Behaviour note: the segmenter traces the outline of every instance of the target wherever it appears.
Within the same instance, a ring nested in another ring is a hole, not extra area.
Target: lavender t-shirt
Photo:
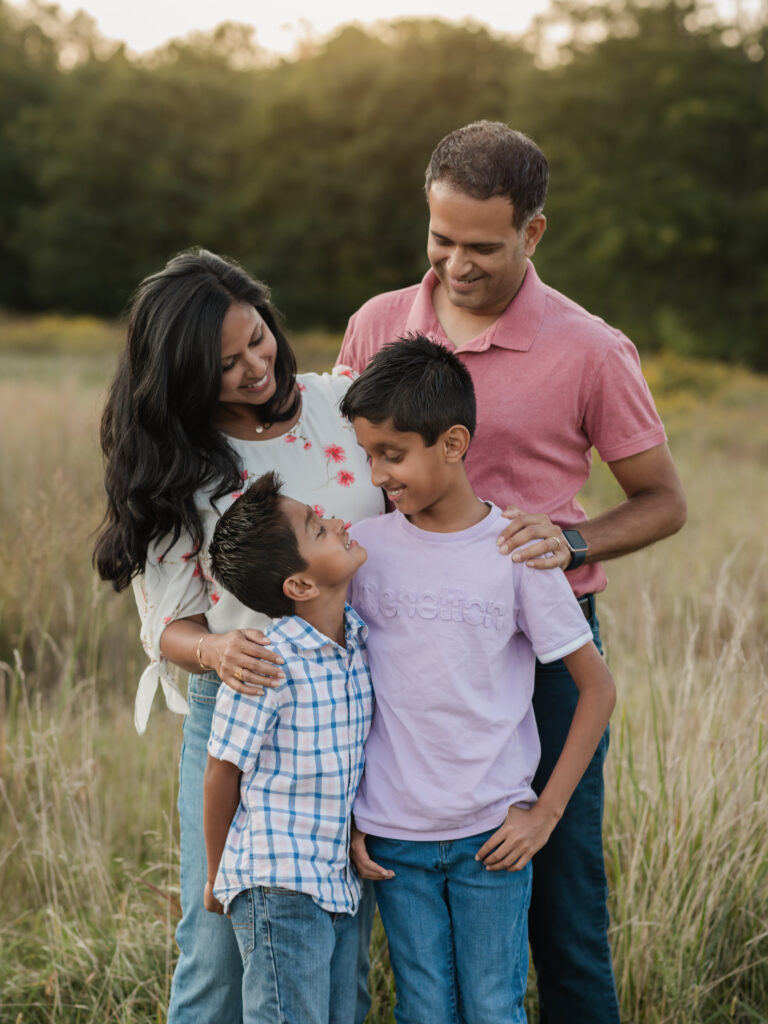
[[[532,706],[535,657],[546,663],[570,654],[593,637],[562,570],[535,571],[500,554],[495,541],[505,523],[494,505],[483,521],[464,531],[446,534],[419,530],[398,511],[356,523],[349,533],[368,550],[368,559],[353,579],[349,601],[369,626],[368,651],[377,707],[365,748],[365,769],[354,807],[355,822],[362,831],[383,837],[421,840],[456,839],[500,826],[510,805],[530,806],[537,799],[530,785],[541,753]]]

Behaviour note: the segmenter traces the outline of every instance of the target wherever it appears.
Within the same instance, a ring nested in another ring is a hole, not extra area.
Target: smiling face
[[[224,318],[222,328],[221,355],[221,386],[219,402],[225,405],[246,405],[257,406],[265,403],[274,395],[276,387],[274,369],[277,350],[276,339],[255,308],[245,302],[232,302]]]
[[[357,417],[352,421],[356,437],[368,457],[373,485],[384,489],[392,503],[405,515],[413,515],[430,510],[451,492],[455,479],[453,468],[456,459],[446,449],[446,438],[452,430],[465,428],[452,428],[439,438],[433,446],[427,446],[419,433],[397,431],[390,420],[374,423],[362,417]]]
[[[366,561],[367,555],[366,549],[350,538],[341,519],[319,517],[312,508],[291,498],[283,497],[280,504],[288,518],[296,536],[301,555],[308,567],[295,576],[310,578],[318,587],[333,588],[341,586],[345,587],[359,567]]]
[[[543,215],[534,216],[524,227],[517,229],[513,223],[514,208],[511,202],[503,196],[494,196],[485,200],[476,199],[456,190],[446,183],[437,181],[430,186],[428,196],[430,219],[427,252],[431,264],[451,304],[479,316],[499,316],[507,307],[519,289],[526,272],[526,258],[533,255],[546,225]]]

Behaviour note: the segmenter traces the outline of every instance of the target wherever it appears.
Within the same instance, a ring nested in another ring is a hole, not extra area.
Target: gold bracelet
[[[197,645],[196,655],[198,663],[203,671],[206,672],[210,670],[210,666],[207,666],[203,663],[201,655],[202,653],[202,644],[205,638],[211,634],[206,633],[201,635]]]

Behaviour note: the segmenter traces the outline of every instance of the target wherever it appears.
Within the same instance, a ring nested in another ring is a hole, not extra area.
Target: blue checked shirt
[[[219,688],[207,750],[214,758],[232,763],[241,769],[240,803],[231,826],[213,891],[226,909],[237,893],[254,886],[281,887],[309,894],[320,907],[332,912],[356,912],[360,897],[360,883],[349,861],[350,814],[363,769],[363,747],[372,716],[373,698],[365,642],[368,628],[349,605],[345,611],[346,650],[342,648],[298,616],[288,616],[274,622],[267,631],[272,650],[283,657],[286,680],[260,697],[242,695],[223,685]]]

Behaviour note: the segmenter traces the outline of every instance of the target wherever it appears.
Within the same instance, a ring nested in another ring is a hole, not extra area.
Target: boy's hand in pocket
[[[557,822],[557,817],[542,812],[538,803],[529,810],[513,806],[509,808],[505,823],[481,846],[476,855],[476,860],[481,861],[488,870],[502,870],[517,871],[523,869],[537,851],[543,847],[549,838]]]
[[[377,864],[369,857],[365,842],[366,834],[357,829],[353,823],[351,832],[350,849],[350,855],[355,868],[360,876],[365,879],[375,880],[383,880],[393,878],[395,872],[383,868]]]

